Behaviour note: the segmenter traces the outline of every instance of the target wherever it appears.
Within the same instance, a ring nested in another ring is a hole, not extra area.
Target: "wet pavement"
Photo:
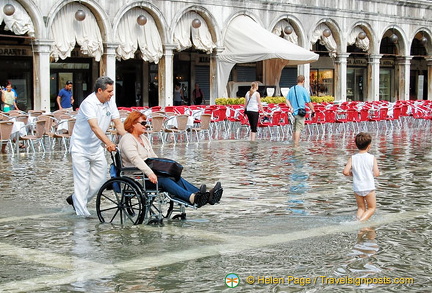
[[[378,180],[377,198],[378,208],[376,214],[366,223],[353,222],[356,209],[351,180],[341,173],[348,157],[356,151],[352,133],[324,135],[304,135],[300,147],[294,148],[290,141],[262,140],[255,142],[231,139],[161,145],[158,141],[153,146],[159,155],[177,160],[185,167],[183,174],[186,179],[198,185],[204,183],[210,186],[220,180],[225,190],[220,204],[187,211],[187,221],[165,221],[163,226],[142,225],[122,227],[98,223],[94,200],[90,203],[91,218],[78,218],[64,200],[72,192],[73,184],[70,155],[61,151],[0,156],[1,179],[0,192],[0,292],[7,292],[304,292],[338,292],[372,290],[376,292],[428,292],[431,284],[431,229],[432,137],[430,124],[419,127],[373,131],[372,153],[377,156],[381,174]]]

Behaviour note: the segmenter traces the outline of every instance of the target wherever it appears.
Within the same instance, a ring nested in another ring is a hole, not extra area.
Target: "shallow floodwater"
[[[432,137],[430,123],[425,127],[408,127],[374,131],[371,153],[377,157],[381,175],[378,179],[377,199],[378,211],[366,224],[354,222],[356,208],[351,179],[342,175],[342,170],[349,156],[356,152],[352,132],[318,136],[303,134],[300,147],[294,148],[290,141],[262,140],[255,142],[234,139],[162,145],[155,141],[154,149],[160,156],[172,158],[183,164],[185,178],[197,184],[206,183],[209,188],[217,181],[221,181],[225,191],[220,204],[187,211],[187,222],[165,221],[163,226],[142,225],[123,227],[99,223],[93,199],[90,206],[93,216],[86,219],[77,217],[64,199],[72,193],[73,184],[70,155],[63,152],[54,152],[0,156],[1,179],[0,186],[0,292],[192,292],[340,292],[353,291],[390,292],[429,292],[432,281],[432,234],[431,229]],[[226,279],[227,274],[236,274],[239,279]]]

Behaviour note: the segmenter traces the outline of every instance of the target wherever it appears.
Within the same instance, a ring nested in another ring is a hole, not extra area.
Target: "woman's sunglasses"
[[[142,125],[142,126],[146,126],[147,122],[145,121],[141,121],[143,122],[136,122],[138,123]]]

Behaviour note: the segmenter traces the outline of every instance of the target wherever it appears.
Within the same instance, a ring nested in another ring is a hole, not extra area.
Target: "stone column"
[[[115,82],[116,76],[116,49],[119,45],[116,43],[105,43],[104,46],[104,50],[105,52],[102,58],[102,60],[100,70],[100,75],[103,76],[107,76],[114,80]]]
[[[310,89],[310,63],[308,63],[306,64],[298,65],[297,68],[298,75],[304,75],[305,77],[305,82],[304,86],[306,89]]]
[[[336,56],[335,65],[334,83],[335,85],[335,100],[346,101],[346,97],[347,85],[346,86],[347,78],[347,58],[348,58],[350,54],[346,53],[341,53]]]
[[[427,59],[426,57],[428,73],[427,80],[427,84],[428,88],[427,89],[427,98],[428,100],[432,100],[432,57],[428,57]]]
[[[51,112],[50,97],[50,56],[51,46],[54,41],[48,40],[39,39],[34,41],[34,47],[33,51],[34,55],[34,75],[33,79],[34,87],[34,109],[40,110],[44,110],[47,112]]]
[[[398,58],[397,56],[398,75],[396,75],[396,86],[398,86],[398,93],[399,93],[396,97],[397,100],[409,100],[410,75],[410,68],[412,56],[399,56]]]
[[[164,47],[165,52],[163,57],[159,61],[158,73],[159,87],[159,106],[165,107],[166,106],[173,106],[173,92],[174,88],[173,83],[173,52],[176,47],[172,44],[165,44]]]
[[[210,98],[209,103],[210,105],[215,104],[215,99],[218,98],[218,78],[219,78],[217,74],[217,65],[219,61],[217,57],[224,49],[223,47],[216,47],[213,51],[213,52],[210,59]]]
[[[379,87],[380,65],[380,60],[383,56],[380,54],[373,54],[375,55],[370,55],[368,60],[367,81],[367,95],[365,101],[378,101],[379,99]]]

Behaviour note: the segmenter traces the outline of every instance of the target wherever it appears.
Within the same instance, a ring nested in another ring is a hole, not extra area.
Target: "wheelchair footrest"
[[[174,197],[170,196],[172,195],[167,194],[168,199],[175,203],[182,205],[186,207],[190,207],[196,209],[196,206],[190,203],[178,198]]]

